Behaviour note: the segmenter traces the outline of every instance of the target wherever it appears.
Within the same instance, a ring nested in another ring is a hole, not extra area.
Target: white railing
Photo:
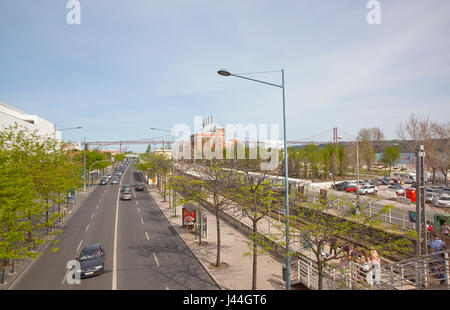
[[[398,262],[393,262],[383,259],[378,274],[375,269],[368,269],[358,263],[350,262],[344,267],[327,268],[323,276],[323,285],[322,289],[327,290],[409,290],[432,289],[441,289],[450,290],[450,275],[449,258],[450,250],[446,250],[430,255],[426,255]],[[302,255],[291,262],[291,280],[293,284],[300,283],[310,289],[315,290],[319,288],[318,284],[319,276],[316,262]]]

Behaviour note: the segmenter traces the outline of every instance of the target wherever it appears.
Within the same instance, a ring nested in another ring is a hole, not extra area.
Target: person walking
[[[363,260],[361,268],[361,275],[366,281],[369,285],[373,285],[372,271],[370,262],[369,257],[366,250],[363,250],[362,252],[364,260]]]
[[[371,267],[373,280],[373,284],[380,284],[381,282],[381,264],[380,259],[376,250],[374,249],[372,249],[369,256],[369,259]]]
[[[445,243],[442,241],[437,233],[433,233],[432,235],[433,239],[429,244],[433,259],[433,263],[432,261],[431,266],[432,273],[434,273],[438,274],[438,278],[442,279],[446,278],[445,277],[443,270],[444,261],[444,257],[443,253],[437,254],[437,252],[442,251],[446,249]],[[444,281],[446,280],[441,280],[441,285]]]

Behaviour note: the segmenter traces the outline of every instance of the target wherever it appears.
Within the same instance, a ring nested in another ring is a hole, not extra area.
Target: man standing
[[[442,251],[445,249],[445,244],[440,238],[436,232],[432,233],[433,239],[430,243],[430,247],[434,262],[431,265],[431,270],[433,274],[438,274],[438,278],[442,279],[446,278],[443,272],[444,258],[442,252],[441,254],[437,254],[437,252]],[[441,285],[444,281],[446,280],[441,280]]]

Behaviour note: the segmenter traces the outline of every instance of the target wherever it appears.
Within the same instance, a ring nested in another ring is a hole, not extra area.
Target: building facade
[[[57,139],[55,140],[61,141],[61,131],[57,130],[55,124],[48,121],[44,119],[37,115],[28,114],[4,103],[0,101],[0,129],[3,130],[8,127],[16,124],[19,126],[24,127],[32,131],[36,131],[38,135],[51,137]]]

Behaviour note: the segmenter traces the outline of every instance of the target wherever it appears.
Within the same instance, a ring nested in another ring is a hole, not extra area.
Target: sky
[[[62,131],[65,141],[101,141],[134,140],[162,136],[149,128],[171,129],[176,123],[194,127],[194,116],[213,116],[217,124],[279,124],[282,140],[282,89],[233,77],[222,77],[216,72],[223,67],[236,74],[257,72],[244,76],[281,85],[281,68],[285,74],[286,130],[288,140],[332,141],[332,128],[337,127],[350,141],[361,128],[380,127],[388,140],[397,138],[396,129],[412,113],[442,123],[450,121],[450,0],[410,0],[380,1],[381,24],[368,24],[366,17],[371,9],[367,8],[368,0],[227,0],[81,0],[81,24],[67,24],[68,0],[0,0],[0,101],[31,114],[36,114],[56,124],[58,128],[84,126],[81,130]],[[144,151],[147,146],[128,146],[129,150]]]

